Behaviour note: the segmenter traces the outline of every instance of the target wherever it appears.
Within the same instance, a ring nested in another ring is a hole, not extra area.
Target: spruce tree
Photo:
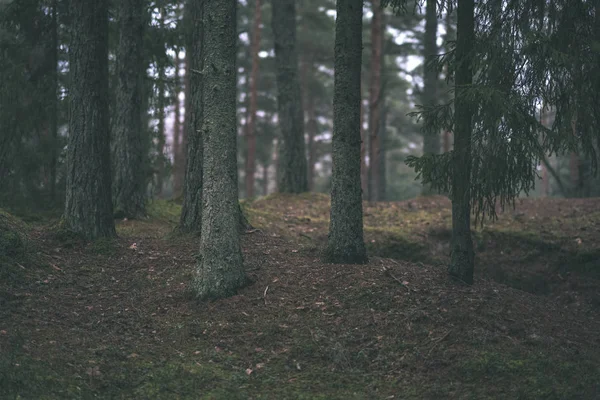
[[[298,72],[298,61],[296,37],[296,19],[295,0],[272,0],[272,24],[275,48],[278,109],[278,117],[282,140],[280,146],[279,171],[279,180],[278,191],[285,193],[300,193],[308,191],[307,166],[305,148],[303,110]]]
[[[67,228],[89,239],[116,236],[112,212],[108,104],[109,100],[108,81],[108,0],[71,0],[70,7],[71,28],[69,50],[70,79],[69,96],[69,135],[67,149],[67,175],[64,220]]]
[[[330,224],[328,242],[323,257],[324,262],[360,264],[368,262],[363,236],[363,214],[362,207],[360,150],[361,146],[360,123],[362,39],[362,0],[348,0],[336,2],[337,19],[335,31],[334,78],[333,165]]]
[[[236,100],[236,79],[237,75],[236,62],[237,42],[236,19],[236,0],[205,0],[203,18],[203,52],[202,136],[204,145],[203,162],[203,200],[202,227],[200,243],[200,256],[193,285],[199,299],[215,299],[233,295],[246,281],[238,231],[240,222],[240,211],[238,202]]]
[[[142,109],[144,80],[146,73],[143,44],[145,26],[147,22],[145,0],[123,0],[118,3],[119,40],[117,48],[117,74],[116,99],[113,150],[114,181],[113,186],[115,214],[121,217],[138,218],[145,216],[146,188],[146,170],[144,160],[147,154],[147,146],[146,129],[143,125],[143,115],[147,110]]]
[[[179,229],[184,232],[200,232],[202,224],[202,190],[203,184],[202,180],[203,168],[203,143],[201,126],[202,122],[203,46],[203,13],[204,1],[188,0],[185,9],[185,24],[186,50],[190,75],[189,80],[189,98],[186,98],[186,112],[187,150],[187,159],[184,183],[182,212],[180,218]]]

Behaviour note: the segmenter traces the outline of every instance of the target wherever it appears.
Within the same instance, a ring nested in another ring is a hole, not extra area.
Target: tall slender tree
[[[303,110],[298,73],[298,61],[296,37],[296,19],[295,0],[272,0],[272,24],[274,37],[277,78],[278,116],[281,135],[279,165],[279,180],[278,191],[286,193],[299,193],[308,191],[307,166],[305,148]]]
[[[431,106],[437,104],[437,91],[438,81],[437,66],[427,64],[437,53],[437,15],[436,4],[437,0],[426,0],[426,14],[424,44],[424,58],[425,62],[424,71],[424,86],[422,100],[424,105]],[[428,154],[440,154],[440,137],[439,133],[431,133],[425,132],[423,139],[423,153]],[[430,195],[434,193],[431,186],[426,184],[422,188],[422,195]]]
[[[203,94],[203,81],[202,77],[203,63],[203,19],[204,1],[188,0],[185,7],[186,50],[190,75],[189,80],[189,99],[186,99],[186,105],[187,159],[184,183],[182,212],[180,218],[179,229],[184,232],[200,232],[202,227],[203,147],[202,130],[201,130],[203,110],[202,98]]]
[[[256,125],[258,93],[258,80],[260,60],[259,54],[260,50],[261,30],[261,0],[256,0],[255,5],[254,24],[252,34],[251,47],[252,65],[250,77],[250,93],[248,118],[246,134],[247,153],[245,167],[245,176],[246,196],[249,198],[254,197],[254,190],[256,163]]]
[[[70,104],[67,164],[66,202],[64,216],[65,226],[89,239],[116,236],[112,212],[108,108],[109,97],[108,80],[108,0],[71,0],[70,5],[71,28],[69,49],[70,75],[69,102]]]
[[[117,80],[113,151],[114,180],[113,184],[114,202],[114,213],[129,218],[139,218],[145,216],[146,188],[146,170],[144,161],[147,149],[146,129],[143,125],[144,115],[146,111],[142,109],[144,79],[146,72],[143,44],[145,26],[147,22],[145,0],[123,0],[118,3],[119,41],[117,48]]]
[[[459,66],[455,73],[455,90],[458,94],[455,103],[455,138],[452,165],[452,228],[451,261],[448,267],[449,274],[469,284],[473,284],[474,262],[474,253],[471,232],[470,220],[471,212],[471,152],[472,118],[473,110],[470,102],[461,92],[467,90],[473,79],[472,64],[472,52],[475,40],[474,13],[474,0],[459,0],[457,12],[457,25],[456,58]]]
[[[59,86],[58,79],[58,53],[59,49],[58,36],[58,0],[52,0],[52,37],[51,64],[53,67],[51,75],[51,88],[53,94],[51,99],[50,120],[50,131],[51,139],[49,176],[50,194],[50,198],[52,202],[56,201],[56,185],[58,157],[58,117],[59,109],[58,90]]]
[[[174,84],[173,94],[174,114],[172,146],[173,158],[173,191],[174,197],[178,198],[181,195],[183,182],[182,178],[183,176],[182,172],[184,167],[182,164],[182,136],[181,105],[180,96],[182,88],[182,81],[181,68],[182,64],[181,49],[177,46],[175,49],[174,63],[175,67]]]
[[[196,293],[199,299],[216,299],[234,294],[246,281],[238,231],[240,222],[240,211],[238,203],[237,147],[236,106],[236,83],[237,75],[236,62],[237,42],[236,19],[236,0],[205,0],[203,20],[203,56],[202,135],[204,144],[203,183],[203,202],[202,227],[200,245],[200,257],[194,282]]]
[[[367,263],[367,256],[363,236],[363,218],[361,188],[361,173],[360,149],[361,145],[360,124],[362,37],[362,0],[348,0],[336,2],[337,17],[336,22],[334,60],[334,88],[333,169],[331,199],[331,212],[328,242],[323,257],[324,262],[339,263]]]
[[[383,11],[380,0],[371,0],[372,11],[373,15],[371,22],[371,61],[369,81],[369,115],[368,119],[369,139],[369,157],[368,180],[368,199],[371,201],[377,201],[379,196],[380,176],[379,172],[380,164],[380,129],[382,105],[382,61],[383,39]]]

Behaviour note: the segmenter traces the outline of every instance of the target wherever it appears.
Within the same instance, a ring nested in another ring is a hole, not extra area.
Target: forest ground
[[[246,270],[253,282],[231,298],[210,303],[197,303],[189,289],[198,248],[198,237],[172,234],[181,207],[172,202],[157,201],[150,204],[151,216],[148,220],[117,222],[118,239],[87,244],[57,228],[56,222],[42,219],[25,224],[13,218],[7,219],[13,228],[27,236],[27,253],[2,260],[0,272],[0,397],[28,399],[84,398],[197,399],[501,399],[596,399],[600,394],[600,200],[519,199],[515,208],[500,214],[499,220],[474,229],[477,268],[473,287],[449,280],[443,267],[448,258],[451,215],[446,197],[423,198],[399,203],[365,203],[365,236],[370,256],[369,265],[330,265],[319,262],[319,253],[327,236],[329,200],[325,195],[308,194],[299,196],[273,195],[242,204],[254,228],[242,236]]]

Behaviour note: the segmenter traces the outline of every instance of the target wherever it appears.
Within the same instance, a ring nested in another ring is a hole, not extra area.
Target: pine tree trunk
[[[296,33],[296,21],[295,0],[273,0],[272,5],[272,22],[275,45],[275,50],[278,99],[278,116],[281,133],[279,174],[280,178],[278,190],[283,193],[300,193],[308,191],[307,164],[305,152],[304,126],[301,94],[298,73],[298,63]]]
[[[186,14],[188,21],[186,35],[187,43],[186,51],[188,59],[190,73],[189,82],[189,101],[186,108],[187,154],[187,159],[184,183],[182,211],[180,218],[179,229],[184,232],[200,233],[202,225],[202,201],[203,179],[203,142],[201,129],[203,117],[202,109],[203,93],[203,78],[199,71],[203,71],[203,15],[204,1],[188,0],[185,7]]]
[[[382,98],[381,93],[381,84],[383,29],[383,11],[381,5],[380,0],[371,0],[373,15],[371,23],[371,61],[369,99],[369,116],[368,120],[369,130],[369,158],[368,181],[368,197],[369,201],[377,201],[379,192],[380,178],[379,170],[380,142],[379,138],[381,117],[381,102]]]
[[[256,0],[255,5],[255,10],[252,43],[252,66],[250,80],[250,103],[248,127],[246,140],[247,142],[247,153],[245,169],[245,176],[246,196],[250,198],[254,197],[255,172],[256,166],[256,127],[257,99],[259,64],[260,58],[259,58],[261,34],[261,4],[260,0]]]
[[[182,182],[180,179],[182,167],[181,162],[181,103],[179,97],[181,90],[181,76],[180,72],[181,68],[180,48],[175,48],[175,57],[174,61],[175,65],[174,88],[173,98],[174,104],[174,116],[172,145],[173,159],[173,198],[180,198],[182,191]]]
[[[364,104],[362,100],[362,93],[361,91],[360,114],[360,125],[361,145],[360,149],[361,165],[361,188],[362,196],[364,200],[368,200],[368,167],[366,163],[367,138],[367,135],[363,125],[364,125],[364,119],[365,109]]]
[[[387,133],[386,129],[387,121],[387,113],[388,111],[385,104],[384,99],[382,99],[382,107],[380,129],[380,147],[379,164],[378,173],[379,171],[378,200],[381,201],[386,201],[386,191],[387,187],[386,176],[387,169],[386,168],[386,141]]]
[[[69,50],[70,66],[70,81],[69,100],[70,104],[69,133],[67,152],[67,168],[66,199],[64,221],[67,228],[91,240],[103,237],[112,237],[116,235],[112,213],[108,107],[109,97],[108,74],[108,2],[104,0],[75,0],[70,2],[71,24],[71,33]]]
[[[204,0],[203,57],[204,62],[203,79],[203,97],[202,108],[203,112],[202,135],[204,143],[203,194],[203,203],[204,207],[200,248],[201,256],[193,285],[199,299],[215,299],[233,295],[246,281],[238,232],[241,218],[238,201],[236,103],[237,72],[236,67],[237,43],[236,18],[236,0]]]
[[[51,75],[52,83],[52,101],[50,113],[50,131],[51,139],[49,177],[49,186],[50,197],[52,204],[56,199],[56,184],[57,174],[58,150],[58,44],[58,7],[57,0],[53,0],[52,5],[52,37],[51,64],[53,69]]]
[[[165,169],[165,157],[164,153],[165,143],[165,81],[165,69],[159,60],[157,67],[157,76],[158,74],[157,87],[158,96],[157,103],[157,128],[158,132],[157,149],[158,156],[157,161],[157,178],[155,194],[160,197],[163,192]]]
[[[307,119],[308,147],[308,174],[309,190],[314,192],[315,166],[316,160],[315,137],[317,134],[317,122],[315,112],[314,96],[310,93],[307,93]]]
[[[119,43],[117,49],[117,75],[118,83],[116,89],[115,126],[113,149],[114,182],[113,187],[115,216],[131,218],[140,218],[146,215],[145,207],[146,197],[145,193],[146,181],[144,162],[146,155],[143,121],[143,89],[145,70],[143,52],[143,40],[146,21],[144,17],[144,0],[121,0],[119,4],[118,14],[119,22]]]
[[[268,163],[264,163],[266,164],[263,164],[263,194],[264,196],[268,195],[269,180],[269,176],[268,172],[269,168],[269,164]]]
[[[437,22],[436,0],[427,0],[426,5],[426,21],[424,41],[424,58],[426,63],[437,54]],[[430,68],[424,67],[424,81],[423,104],[428,106],[437,104],[437,93],[438,77],[437,70],[434,66]],[[437,133],[433,134],[429,133],[425,133],[423,139],[423,154],[440,154],[440,135]],[[428,185],[423,185],[421,194],[425,196],[437,193]]]
[[[456,50],[456,59],[459,66],[455,73],[455,84],[457,96],[455,102],[455,138],[452,165],[452,229],[451,260],[448,270],[449,274],[469,284],[473,284],[474,260],[474,254],[470,226],[470,199],[471,147],[472,111],[462,92],[464,87],[472,83],[472,58],[471,52],[475,40],[474,27],[474,0],[458,0],[458,16]]]
[[[361,61],[362,53],[362,0],[348,0],[336,2],[337,19],[336,23],[334,61],[334,94],[333,105],[334,109],[333,124],[333,161],[330,228],[327,247],[323,255],[324,262],[339,263],[367,263],[367,256],[363,238],[363,219],[360,172],[360,144]]]

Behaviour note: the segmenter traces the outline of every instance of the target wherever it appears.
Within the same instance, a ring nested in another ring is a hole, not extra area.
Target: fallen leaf
[[[137,250],[137,243],[133,243],[130,247],[129,245],[129,249],[136,250]]]
[[[246,372],[247,376],[248,375],[252,374],[253,370],[249,368],[247,368],[245,372]]]

